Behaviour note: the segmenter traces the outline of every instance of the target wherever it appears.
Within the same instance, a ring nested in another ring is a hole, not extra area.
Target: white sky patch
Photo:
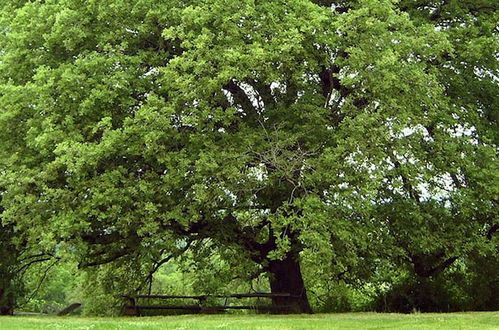
[[[249,84],[242,82],[236,82],[239,86],[245,93],[248,97],[254,107],[260,112],[264,110],[265,109],[265,105],[262,98],[261,97],[257,91]]]
[[[125,31],[132,34],[136,36],[137,35],[140,33],[136,30],[134,30],[127,28],[125,28]]]
[[[482,69],[484,68],[479,68],[475,67],[474,70],[475,75],[483,79],[485,78],[489,78],[491,79],[495,82],[499,82],[499,76],[497,75],[497,71]],[[499,60],[499,56],[496,56],[496,60]]]
[[[266,168],[265,164],[261,163],[257,166],[255,166],[248,168],[248,176],[257,180],[258,181],[262,182],[266,180],[267,180],[268,177]]]
[[[146,72],[143,76],[146,77],[159,74],[159,72],[160,72],[158,68],[151,68],[150,70]]]
[[[479,141],[475,138],[476,128],[472,126],[467,127],[461,124],[458,124],[454,127],[446,130],[449,135],[454,138],[463,138],[468,137],[469,142],[473,145],[478,145]]]
[[[232,94],[228,91],[224,89],[222,89],[222,91],[225,96],[230,104],[234,104],[234,99]]]
[[[273,82],[270,84],[270,88],[273,95],[274,95],[275,97],[276,91],[280,93],[285,93],[287,89],[287,87],[286,85],[279,82]]]

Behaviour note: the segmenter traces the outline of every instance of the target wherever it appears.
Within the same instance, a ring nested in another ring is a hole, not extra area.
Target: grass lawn
[[[499,312],[475,313],[425,314],[412,314],[408,315],[394,314],[361,313],[333,314],[299,315],[288,316],[268,315],[195,315],[149,317],[90,318],[73,316],[65,317],[36,317],[28,316],[0,317],[0,330],[57,329],[164,329],[329,329],[453,329],[499,329]]]

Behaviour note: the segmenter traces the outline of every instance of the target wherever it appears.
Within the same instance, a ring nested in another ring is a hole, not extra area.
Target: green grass
[[[130,317],[108,318],[68,317],[36,317],[28,316],[0,317],[0,330],[57,329],[90,329],[94,330],[103,329],[329,329],[453,329],[499,329],[499,312],[478,313],[424,314],[412,314],[408,315],[394,314],[361,313],[333,314],[299,315],[288,316],[270,315],[192,315],[157,317]]]

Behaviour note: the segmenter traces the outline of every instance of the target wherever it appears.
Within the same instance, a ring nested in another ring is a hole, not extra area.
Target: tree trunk
[[[292,295],[289,297],[276,297],[272,298],[272,304],[276,309],[277,312],[284,313],[313,313],[309,303],[301,272],[298,254],[289,254],[282,260],[271,260],[269,263],[270,282],[271,292],[277,294],[281,293]]]
[[[14,305],[15,303],[14,298],[12,294],[9,294],[9,290],[5,288],[1,287],[0,288],[0,315],[12,315],[14,311]]]

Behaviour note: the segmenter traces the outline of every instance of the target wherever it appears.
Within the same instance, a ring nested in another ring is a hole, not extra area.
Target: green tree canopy
[[[369,269],[367,256],[382,252],[412,263],[416,272],[428,273],[479,246],[488,246],[487,234],[497,228],[498,171],[497,166],[497,15],[493,1],[401,1],[379,0],[331,1],[135,0],[131,1],[63,0],[29,1],[3,0],[0,15],[0,139],[3,220],[26,233],[31,243],[73,255],[83,267],[111,263],[118,266],[138,257],[146,268],[152,261],[210,244],[239,275],[249,278],[267,272],[272,292],[287,292],[301,298],[274,303],[292,303],[296,311],[310,311],[299,262],[306,259],[325,274],[340,273],[348,269]]]

